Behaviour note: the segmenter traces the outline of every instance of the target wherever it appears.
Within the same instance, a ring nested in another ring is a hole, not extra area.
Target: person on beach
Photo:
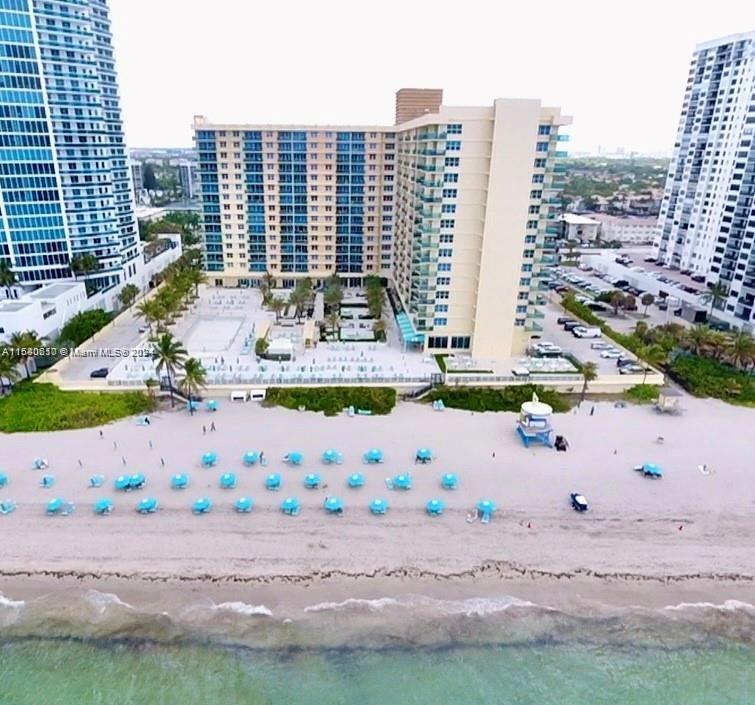
[[[122,464],[125,468],[126,464],[126,461],[125,456],[122,456]]]
[[[492,458],[495,458],[496,456],[496,454],[494,450],[492,453]]]
[[[80,468],[83,468],[83,463],[81,459],[78,459],[78,464]]]
[[[117,448],[117,441],[114,440],[113,443],[113,449],[116,450]]]
[[[216,429],[214,421],[211,422],[210,430],[214,432]]]
[[[165,467],[165,460],[162,456],[160,459],[161,465],[163,467]]]
[[[100,428],[99,433],[99,438],[102,439],[103,439],[104,435],[102,430]]]
[[[590,416],[594,416],[595,411],[595,407],[594,405],[591,407]]]
[[[148,442],[149,448],[152,449],[153,447],[153,443],[151,439]]]
[[[203,435],[206,435],[207,430],[205,425],[202,426]]]

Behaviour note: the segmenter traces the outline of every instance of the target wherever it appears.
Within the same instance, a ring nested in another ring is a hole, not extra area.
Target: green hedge
[[[624,397],[633,402],[641,404],[654,402],[658,398],[660,390],[657,386],[645,384],[639,384],[632,387],[624,392]]]
[[[499,388],[475,387],[436,387],[422,400],[433,401],[441,399],[446,407],[476,411],[510,411],[519,412],[522,403],[531,400],[534,391],[541,401],[552,406],[555,412],[567,412],[571,407],[569,399],[561,393],[533,385],[523,385]]]
[[[352,406],[356,409],[370,410],[372,414],[381,415],[388,414],[394,408],[396,401],[396,389],[381,387],[327,387],[307,388],[296,387],[292,388],[271,388],[267,390],[265,404],[282,406],[291,409],[296,409],[303,407],[310,411],[324,412],[326,416],[332,416],[338,414],[345,408]]]
[[[114,314],[107,312],[102,309],[93,309],[74,315],[62,328],[59,335],[59,340],[78,346],[91,337],[109,323],[112,319]]]
[[[105,393],[74,391],[62,391],[53,384],[35,383],[29,381],[18,384],[10,395],[0,399],[0,431],[8,433],[17,432],[52,431],[92,427],[102,425],[118,419],[151,411],[155,403],[146,395],[141,392]]]
[[[755,403],[755,376],[736,370],[729,366],[713,360],[688,354],[679,354],[667,366],[667,370],[672,377],[693,395],[700,397],[714,397],[725,401],[750,405]]]

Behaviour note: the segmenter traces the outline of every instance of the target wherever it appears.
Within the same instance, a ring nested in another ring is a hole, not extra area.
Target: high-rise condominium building
[[[47,282],[72,277],[71,262],[77,255],[92,254],[100,264],[96,271],[85,271],[82,276],[101,289],[117,285],[134,274],[140,254],[134,211],[130,171],[125,151],[107,4],[105,0],[0,0],[0,259],[8,263],[21,283]]]
[[[746,322],[755,321],[755,110],[755,32],[731,36],[697,45],[692,58],[674,150],[660,214],[656,242],[657,256],[669,265],[706,276],[708,284],[721,282],[729,291],[728,297],[722,308],[729,315]]]
[[[541,265],[552,261],[558,229],[559,157],[567,155],[558,148],[567,137],[558,131],[571,120],[533,100],[497,100],[489,107],[439,107],[437,111],[394,126],[324,126],[212,124],[202,117],[195,118],[205,230],[205,263],[212,283],[234,286],[257,285],[267,270],[286,287],[305,275],[317,281],[336,273],[349,285],[359,285],[368,274],[383,276],[414,328],[414,340],[426,349],[469,351],[480,357],[506,357],[522,349],[529,331],[538,330]]]

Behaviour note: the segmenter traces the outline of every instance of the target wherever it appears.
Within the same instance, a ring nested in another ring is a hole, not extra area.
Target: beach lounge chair
[[[40,482],[40,487],[45,488],[51,488],[55,483],[55,477],[52,475],[43,475]]]
[[[0,515],[6,515],[12,513],[16,508],[16,502],[10,499],[0,500]]]
[[[91,476],[90,475],[88,486],[91,488],[98,488],[103,486],[105,479],[104,475],[100,474],[96,474]]]
[[[32,462],[32,469],[47,469],[49,466],[47,459],[43,458],[35,458]]]

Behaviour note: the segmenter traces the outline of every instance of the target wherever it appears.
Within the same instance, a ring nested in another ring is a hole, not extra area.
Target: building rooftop
[[[44,286],[26,295],[30,298],[41,299],[56,298],[67,293],[82,288],[82,283],[57,283]]]
[[[623,224],[627,225],[655,227],[658,222],[658,216],[637,216],[627,215],[625,216],[596,213],[594,216],[594,221],[604,224]]]
[[[24,309],[31,305],[31,302],[15,301],[8,301],[0,303],[0,312],[11,313],[17,312]]]
[[[562,216],[562,220],[568,224],[573,225],[596,225],[600,223],[595,219],[588,217],[572,213],[567,213]]]

